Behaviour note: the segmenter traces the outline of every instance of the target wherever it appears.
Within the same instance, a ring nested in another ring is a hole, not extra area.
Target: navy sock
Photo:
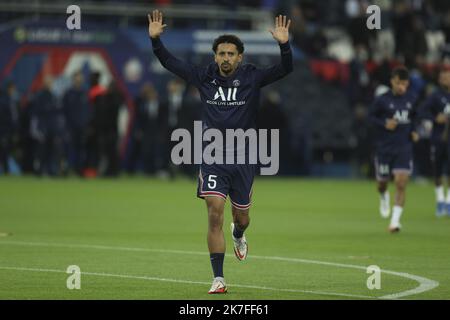
[[[213,271],[214,275],[214,277],[223,277],[223,271],[224,253],[210,253],[210,258]]]
[[[242,237],[244,233],[244,231],[239,229],[236,223],[235,222],[234,227],[233,236],[236,238],[242,238]]]

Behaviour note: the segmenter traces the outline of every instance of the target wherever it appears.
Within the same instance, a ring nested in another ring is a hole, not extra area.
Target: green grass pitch
[[[436,218],[434,214],[434,192],[432,184],[410,183],[407,192],[407,202],[402,219],[403,228],[400,234],[387,233],[388,221],[381,218],[378,212],[378,198],[373,181],[289,179],[285,178],[260,178],[255,181],[250,227],[246,233],[249,244],[249,258],[241,263],[234,257],[229,226],[231,220],[230,205],[227,200],[224,226],[227,248],[224,270],[229,289],[227,295],[211,296],[207,294],[212,278],[206,242],[207,217],[204,202],[196,198],[196,181],[178,179],[172,182],[145,178],[100,179],[87,181],[75,178],[55,179],[24,177],[0,177],[0,299],[283,299],[366,299],[389,298],[412,299],[450,299],[450,217]],[[368,290],[366,267],[377,264],[381,269],[381,289]],[[66,285],[69,275],[66,271],[71,264],[81,268],[81,290],[69,290]]]

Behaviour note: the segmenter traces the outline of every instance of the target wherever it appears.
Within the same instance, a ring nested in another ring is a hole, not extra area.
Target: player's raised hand
[[[164,29],[167,25],[162,23],[163,21],[163,17],[162,13],[158,10],[153,10],[151,14],[148,14],[149,28],[149,36],[152,38],[156,38],[160,36],[163,33]]]
[[[268,31],[272,34],[273,38],[281,44],[286,43],[289,39],[289,27],[291,23],[291,19],[287,20],[287,16],[285,16],[280,15],[275,18],[275,28]]]

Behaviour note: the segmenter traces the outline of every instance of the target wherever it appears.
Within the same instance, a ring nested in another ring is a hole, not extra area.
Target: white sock
[[[402,214],[403,208],[397,205],[393,207],[393,211],[391,221],[391,226],[399,226],[400,224],[400,218]]]
[[[381,200],[388,201],[389,203],[390,197],[389,190],[388,192],[387,189],[384,193],[380,193]]]
[[[444,188],[441,184],[441,186],[437,186],[435,189],[436,195],[436,201],[439,202],[445,202]]]
[[[449,203],[450,203],[450,189],[448,190],[447,191],[447,195],[446,202]]]

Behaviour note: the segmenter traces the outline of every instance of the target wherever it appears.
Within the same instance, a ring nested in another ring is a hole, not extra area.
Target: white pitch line
[[[37,242],[7,241],[1,240],[0,244],[4,244],[28,246],[62,247],[69,248],[80,248],[106,250],[134,251],[141,252],[150,252],[169,253],[195,255],[207,255],[207,252],[172,250],[155,249],[145,248],[121,247],[98,245],[68,244],[49,243]],[[422,293],[433,289],[439,286],[439,282],[419,276],[406,273],[393,271],[382,269],[381,272],[413,280],[419,283],[419,286],[413,289],[379,297],[381,299],[396,299]],[[248,256],[249,259],[256,259],[291,262],[298,263],[315,264],[331,266],[343,268],[351,268],[355,269],[366,270],[366,266],[337,263],[303,259],[282,257],[262,256]]]
[[[320,295],[340,296],[345,297],[359,298],[372,299],[376,299],[375,297],[362,295],[357,295],[338,293],[331,292],[313,291],[306,290],[292,289],[275,288],[251,285],[228,284],[229,287],[236,287],[254,289],[261,290],[276,291],[298,293],[304,293]],[[195,281],[165,278],[161,278],[145,276],[127,275],[104,273],[87,272],[81,271],[81,275],[87,275],[105,277],[111,277],[129,279],[135,279],[153,281],[168,282],[188,284],[192,284],[205,285],[209,286],[212,283],[208,282]],[[67,272],[63,270],[52,269],[34,268],[20,267],[0,266],[0,270],[12,270],[16,271],[37,272],[65,273]]]
[[[419,283],[419,286],[413,289],[404,291],[398,293],[382,296],[378,299],[397,299],[411,295],[422,293],[433,289],[439,286],[439,282],[419,276],[411,274],[400,272],[392,271],[384,269],[380,269],[380,271],[386,274],[389,274],[413,280]],[[350,268],[363,270],[367,270],[366,266],[336,263],[313,260],[300,259],[296,258],[275,257],[253,256],[251,258],[270,260],[274,260],[292,262],[315,264],[332,266],[344,268]]]
[[[251,285],[235,284],[228,284],[229,287],[234,287],[251,289],[275,291],[302,293],[343,297],[357,298],[372,299],[376,299],[376,297],[352,294],[341,293],[333,292],[317,291],[293,289],[289,289],[265,287]],[[192,284],[211,285],[211,282],[198,281],[186,280],[163,278],[152,277],[146,276],[138,276],[132,275],[97,272],[89,272],[81,271],[80,273],[83,275],[106,277],[120,278],[125,279],[133,279],[153,281],[170,282],[188,284]],[[12,270],[16,271],[39,272],[67,273],[63,270],[52,269],[32,268],[16,267],[0,266],[0,270]]]

